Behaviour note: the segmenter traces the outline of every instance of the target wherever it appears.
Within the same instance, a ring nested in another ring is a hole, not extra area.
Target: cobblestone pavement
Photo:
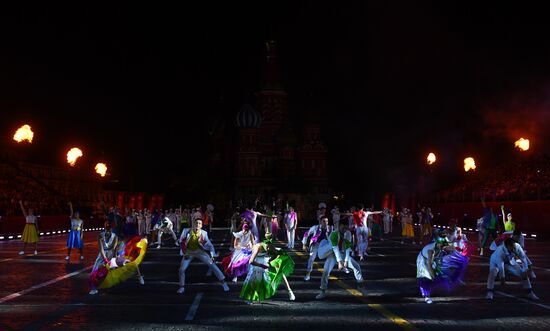
[[[178,282],[179,250],[168,240],[161,249],[150,248],[141,267],[146,283],[141,287],[136,277],[94,296],[88,295],[87,281],[91,266],[97,254],[96,233],[86,233],[85,261],[81,264],[74,250],[71,263],[66,263],[65,235],[42,238],[38,255],[19,256],[20,241],[0,242],[0,330],[216,330],[260,328],[299,329],[306,327],[337,330],[347,327],[360,327],[393,330],[447,330],[451,327],[459,327],[471,330],[491,329],[550,330],[550,243],[527,240],[526,247],[538,275],[532,286],[541,299],[538,303],[527,300],[518,280],[510,278],[504,288],[497,287],[494,302],[484,300],[489,258],[473,256],[466,276],[466,284],[450,293],[434,292],[434,304],[426,305],[421,298],[417,287],[415,262],[420,246],[401,244],[398,237],[372,243],[369,257],[362,263],[368,294],[365,298],[356,291],[353,275],[335,270],[324,301],[315,300],[320,282],[321,271],[314,270],[310,282],[304,281],[306,255],[299,250],[291,253],[296,263],[295,273],[289,278],[297,301],[289,302],[287,292],[282,286],[274,298],[266,302],[249,305],[238,298],[243,278],[237,283],[229,282],[230,292],[226,294],[213,276],[206,277],[207,267],[195,261],[188,270],[187,289],[184,295],[177,295]],[[214,229],[212,237],[221,258],[228,253],[230,237],[228,229]],[[281,231],[279,239],[284,239]]]

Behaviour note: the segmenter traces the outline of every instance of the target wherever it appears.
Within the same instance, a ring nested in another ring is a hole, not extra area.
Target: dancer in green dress
[[[293,273],[295,264],[291,258],[282,250],[273,245],[271,234],[268,234],[263,242],[255,245],[250,260],[250,267],[239,297],[249,302],[256,301],[260,301],[268,299],[275,295],[277,289],[283,280],[286,287],[291,301],[295,300],[295,296],[290,287],[286,277]]]

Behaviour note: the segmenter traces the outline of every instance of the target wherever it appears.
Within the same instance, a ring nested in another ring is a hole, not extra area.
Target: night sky
[[[0,20],[0,128],[8,141],[14,129],[27,121],[37,132],[35,144],[29,148],[36,160],[61,164],[66,146],[79,144],[91,158],[103,158],[113,165],[112,178],[140,178],[137,189],[163,189],[169,178],[183,174],[192,176],[198,161],[207,157],[207,134],[214,120],[230,121],[243,103],[254,103],[254,92],[259,91],[265,40],[277,40],[282,81],[289,96],[289,112],[298,122],[310,113],[320,121],[329,151],[330,180],[336,189],[365,198],[377,197],[396,183],[426,170],[422,166],[428,151],[435,151],[441,158],[439,174],[449,182],[461,174],[462,160],[468,152],[478,159],[479,166],[491,166],[514,154],[512,143],[521,135],[531,138],[534,151],[547,152],[549,114],[550,28],[544,9],[520,4],[487,3],[371,2],[345,5],[337,2],[299,1],[189,3],[172,4],[136,3],[101,5],[61,4],[2,8]]]

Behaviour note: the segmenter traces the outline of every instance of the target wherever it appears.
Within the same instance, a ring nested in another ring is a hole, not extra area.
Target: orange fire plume
[[[464,159],[464,169],[467,173],[470,170],[475,170],[476,168],[475,161],[472,157],[468,157]]]
[[[108,168],[107,168],[106,164],[102,163],[97,163],[95,167],[95,169],[96,173],[100,175],[101,177],[105,177],[106,173]]]
[[[430,165],[436,162],[436,157],[434,153],[429,153],[429,155],[427,157],[427,161],[428,165]]]
[[[26,124],[22,126],[14,133],[13,139],[19,143],[23,141],[28,141],[26,142],[32,143],[34,133],[29,125]]]
[[[70,166],[75,166],[76,163],[78,158],[82,157],[83,155],[82,151],[78,148],[76,147],[72,147],[67,153],[67,162],[68,162]]]
[[[525,151],[529,150],[530,144],[529,139],[520,138],[520,139],[515,142],[515,147],[516,147],[521,151]]]

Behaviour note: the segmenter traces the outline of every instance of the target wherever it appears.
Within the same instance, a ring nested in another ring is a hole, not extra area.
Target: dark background
[[[25,147],[33,160],[63,165],[65,150],[73,144],[82,147],[90,164],[104,158],[111,166],[111,178],[135,190],[163,190],[173,177],[192,176],[207,156],[208,131],[216,120],[230,121],[243,103],[254,102],[253,93],[259,90],[265,40],[276,39],[283,84],[289,95],[289,112],[294,120],[313,115],[320,121],[330,157],[329,164],[330,181],[337,190],[358,198],[376,199],[399,183],[413,186],[418,175],[428,171],[423,163],[429,150],[438,153],[435,188],[445,186],[463,177],[462,158],[473,155],[481,169],[518,157],[512,143],[521,136],[531,138],[533,153],[547,151],[549,110],[550,28],[543,5],[464,2],[378,2],[320,3],[316,1],[241,2],[160,4],[131,2],[103,4],[25,4],[2,8],[0,19],[0,128],[8,142],[15,128],[28,122],[37,132],[32,146]],[[2,148],[15,148],[9,143]]]

